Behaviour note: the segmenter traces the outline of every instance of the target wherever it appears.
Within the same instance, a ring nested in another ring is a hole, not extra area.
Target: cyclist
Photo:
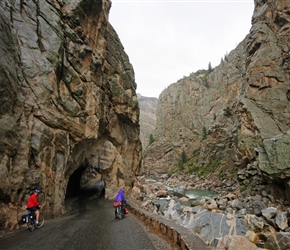
[[[40,212],[39,213],[40,205],[37,199],[38,193],[40,192],[37,188],[34,192],[29,198],[27,202],[27,210],[30,210],[31,212],[36,214],[36,224],[38,225],[39,216]]]
[[[126,202],[126,200],[124,192],[124,188],[122,188],[124,187],[120,188],[116,196],[115,201],[117,202],[121,202],[122,204],[122,208],[124,212],[125,215],[125,208],[124,206]],[[115,209],[115,217],[117,217],[117,209]]]

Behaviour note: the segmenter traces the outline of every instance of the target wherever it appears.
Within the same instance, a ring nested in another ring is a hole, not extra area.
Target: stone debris
[[[290,247],[289,222],[289,210],[283,211],[279,207],[274,207],[270,199],[257,195],[253,196],[243,197],[235,193],[220,194],[218,193],[213,197],[204,196],[193,198],[189,198],[181,194],[185,192],[181,188],[187,187],[184,183],[195,176],[187,177],[173,176],[165,178],[155,174],[153,180],[153,176],[139,176],[136,184],[133,189],[140,189],[139,197],[133,197],[142,204],[142,208],[153,214],[157,214],[197,233],[206,244],[217,249],[239,249],[243,250],[256,249],[260,249],[259,246],[267,249],[274,250],[279,249],[279,247]],[[165,198],[157,195],[167,187],[168,196]],[[192,185],[191,188],[201,187],[197,181],[196,186]],[[283,240],[275,240],[276,236],[282,238],[283,234]],[[150,194],[150,198],[147,194]]]

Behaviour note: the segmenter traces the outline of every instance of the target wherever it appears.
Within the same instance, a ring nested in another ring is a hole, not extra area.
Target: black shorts
[[[27,208],[27,210],[33,212],[31,213],[35,213],[37,209],[37,207],[33,206],[35,207]]]

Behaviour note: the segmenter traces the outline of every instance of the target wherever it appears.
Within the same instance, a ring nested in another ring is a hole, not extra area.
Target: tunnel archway
[[[80,195],[91,196],[90,199],[99,198],[113,199],[115,196],[119,186],[123,186],[125,177],[124,173],[127,169],[127,165],[124,164],[122,156],[116,147],[110,141],[103,139],[89,138],[91,139],[86,139],[79,142],[71,149],[70,156],[68,159],[65,175],[64,198],[63,204],[64,204],[66,212],[68,207],[78,199]]]
[[[80,193],[80,183],[82,176],[82,175],[86,168],[85,166],[80,166],[79,168],[75,170],[71,176],[70,175],[69,179],[66,192],[65,199],[75,197],[79,195]]]
[[[72,199],[77,198],[75,199],[94,196],[94,198],[104,198],[105,194],[105,183],[101,174],[98,167],[91,166],[87,160],[85,160],[70,176],[68,181],[65,198],[66,201]]]

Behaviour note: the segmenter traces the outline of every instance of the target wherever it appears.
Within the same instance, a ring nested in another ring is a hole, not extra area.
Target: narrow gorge
[[[174,221],[200,235],[206,244],[215,247],[222,243],[222,236],[234,233],[247,236],[247,242],[251,241],[251,247],[261,241],[270,249],[290,247],[289,217],[290,187],[290,105],[290,0],[253,0],[255,4],[250,32],[238,45],[236,49],[225,55],[218,66],[194,72],[167,87],[157,99],[143,97],[137,93],[133,67],[116,32],[109,22],[111,0],[2,0],[0,4],[0,136],[0,231],[19,229],[19,217],[25,211],[26,201],[32,190],[41,189],[40,201],[43,205],[42,212],[48,220],[67,214],[66,202],[69,198],[78,195],[84,186],[100,182],[105,185],[103,196],[107,199],[113,199],[119,187],[125,187],[126,194],[145,210]],[[219,194],[214,198],[188,199],[176,191],[188,189],[208,189]]]
[[[154,143],[147,147],[143,159],[143,173],[172,173],[178,170],[178,163],[183,152],[189,162],[180,167],[190,173],[208,174],[213,172],[221,178],[233,179],[237,177],[238,172],[246,169],[247,165],[256,162],[270,193],[285,194],[284,198],[290,202],[290,181],[289,162],[290,151],[289,142],[290,124],[289,120],[290,112],[290,59],[289,55],[290,47],[290,6],[289,1],[264,1],[256,0],[252,21],[252,27],[249,34],[237,47],[223,58],[217,67],[195,72],[171,85],[160,94],[158,102],[156,128],[154,134]],[[258,193],[262,190],[254,190]]]
[[[289,223],[290,181],[289,163],[290,115],[290,1],[256,0],[250,32],[233,51],[223,57],[220,64],[214,68],[203,69],[192,73],[167,87],[159,96],[156,118],[156,128],[153,134],[154,141],[145,149],[142,160],[142,177],[134,192],[143,201],[141,206],[152,213],[159,214],[198,233],[203,240],[214,249],[261,249],[257,246],[272,250],[289,249],[290,245]],[[189,198],[185,192],[197,190],[211,190],[218,194],[214,197],[201,197]]]

